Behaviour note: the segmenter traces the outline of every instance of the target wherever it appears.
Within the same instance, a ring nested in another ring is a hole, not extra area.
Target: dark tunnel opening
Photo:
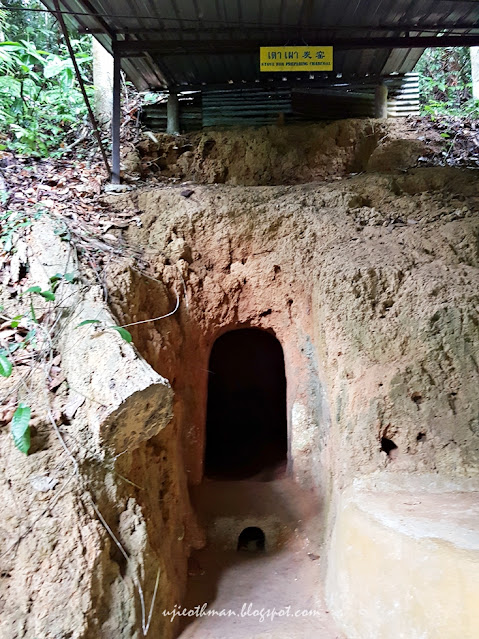
[[[287,453],[286,385],[283,351],[280,343],[271,333],[258,329],[238,329],[220,336],[215,342],[210,356],[206,432],[205,475],[210,478],[221,479],[247,479],[267,469],[273,469],[286,461]]]
[[[237,549],[238,551],[261,552],[265,550],[265,535],[261,528],[257,527],[247,527],[240,533],[238,540]]]

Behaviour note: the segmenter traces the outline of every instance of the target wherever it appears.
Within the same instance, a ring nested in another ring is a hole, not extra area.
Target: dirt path
[[[308,555],[305,549],[298,544],[294,549],[290,547],[277,552],[256,554],[250,553],[201,551],[196,554],[197,570],[204,573],[190,577],[188,595],[184,607],[190,609],[208,603],[206,611],[231,611],[230,616],[210,616],[194,617],[180,635],[181,639],[335,639],[342,638],[326,608],[322,597],[319,560]],[[272,618],[272,610],[278,615]]]
[[[207,548],[195,553],[190,560],[188,590],[184,605],[187,610],[201,609],[217,613],[183,619],[181,639],[335,639],[343,636],[337,630],[324,602],[322,588],[321,549],[310,540],[317,539],[321,520],[319,503],[314,494],[298,486],[291,478],[284,477],[267,481],[260,481],[256,478],[243,481],[204,481],[192,494],[193,502],[207,532]],[[256,544],[250,544],[247,551],[235,550],[239,533],[250,526],[258,526],[265,533],[266,552],[256,551]]]

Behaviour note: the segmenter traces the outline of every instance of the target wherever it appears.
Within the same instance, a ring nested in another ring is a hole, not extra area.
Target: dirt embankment
[[[437,132],[429,130],[417,140],[417,131],[408,125],[375,120],[344,120],[326,124],[272,126],[249,128],[207,129],[200,133],[181,136],[158,134],[145,137],[136,150],[127,154],[123,164],[126,177],[141,174],[146,178],[191,180],[197,183],[227,183],[233,185],[276,185],[295,184],[328,179],[368,170],[388,171],[416,166],[420,158],[422,163],[439,150],[444,141]]]

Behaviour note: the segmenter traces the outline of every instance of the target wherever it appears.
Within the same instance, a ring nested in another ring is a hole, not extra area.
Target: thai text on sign
[[[260,47],[260,71],[265,72],[311,71],[329,71],[333,70],[333,47],[329,46],[282,46],[280,47]]]

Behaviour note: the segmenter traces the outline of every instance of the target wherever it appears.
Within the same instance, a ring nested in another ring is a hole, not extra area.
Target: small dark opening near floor
[[[265,533],[258,527],[248,527],[243,530],[239,536],[237,548],[238,551],[261,552],[265,550]]]
[[[398,446],[391,440],[385,437],[381,437],[381,451],[386,452],[386,453],[389,457],[393,451],[398,449]]]
[[[287,452],[286,391],[283,350],[279,342],[271,333],[258,329],[240,329],[224,334],[216,340],[210,356],[206,432],[205,476],[216,479],[246,479],[268,469],[274,468],[285,463]]]

